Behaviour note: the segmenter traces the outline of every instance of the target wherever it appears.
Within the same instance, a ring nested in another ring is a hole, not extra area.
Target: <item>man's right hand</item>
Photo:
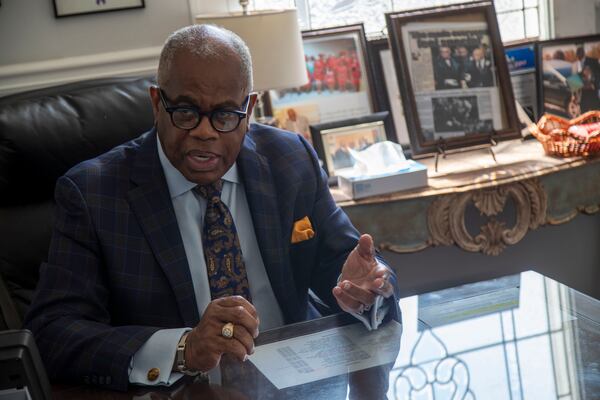
[[[205,310],[199,323],[187,336],[185,351],[186,368],[206,372],[219,364],[222,355],[226,353],[230,354],[242,361],[254,352],[254,340],[258,335],[259,320],[256,310],[253,305],[241,296],[231,296],[212,300]],[[233,338],[226,338],[222,336],[222,327],[229,322],[234,323]]]

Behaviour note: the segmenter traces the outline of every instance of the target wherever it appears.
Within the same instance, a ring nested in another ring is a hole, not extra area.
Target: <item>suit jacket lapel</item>
[[[277,193],[270,167],[267,159],[256,152],[252,139],[247,134],[237,160],[243,180],[246,194],[262,258],[274,293],[282,310],[287,323],[295,322],[304,319],[302,315],[297,315],[300,308],[298,299],[294,289],[293,276],[285,250],[287,248],[283,242],[282,224],[278,206]]]
[[[134,163],[131,179],[137,186],[128,192],[128,196],[131,207],[137,217],[143,232],[159,264],[162,268],[173,290],[182,319],[186,326],[195,326],[200,320],[189,268],[175,214],[160,161],[158,157],[156,131],[152,130],[144,139],[141,144]]]

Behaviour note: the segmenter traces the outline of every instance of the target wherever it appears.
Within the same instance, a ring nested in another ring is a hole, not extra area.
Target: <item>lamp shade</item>
[[[232,14],[208,15],[200,15],[196,17],[196,22],[202,24],[214,24],[230,30],[240,36],[247,44],[251,53],[253,64],[253,70],[254,90],[260,91],[289,88],[305,85],[308,81],[301,34],[295,8],[286,10],[267,10],[245,14],[240,13]]]

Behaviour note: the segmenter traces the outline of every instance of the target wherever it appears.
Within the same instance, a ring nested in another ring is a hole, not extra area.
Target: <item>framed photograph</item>
[[[538,43],[538,105],[541,115],[549,113],[570,119],[579,116],[587,111],[600,109],[600,65],[598,60],[600,56],[600,35],[594,35],[542,41]]]
[[[417,156],[477,146],[487,145],[496,141],[521,137],[508,70],[493,5],[489,0],[413,11],[387,13],[386,19],[399,88],[411,144],[412,154]]]
[[[530,119],[536,121],[539,117],[537,110],[538,106],[537,95],[536,55],[537,49],[536,42],[527,42],[508,45],[504,48],[514,96],[516,101],[521,105]]]
[[[388,140],[388,136],[386,130],[386,121],[389,117],[389,112],[385,111],[366,116],[319,124],[311,125],[310,129],[313,143],[319,157],[324,162],[324,168],[331,178],[341,171],[353,168],[353,161],[350,155],[349,149],[357,151],[363,150],[372,144],[382,142]]]
[[[269,92],[270,108],[278,127],[297,132],[310,140],[309,124],[314,124],[359,117],[372,114],[376,107],[372,87],[372,80],[366,45],[365,31],[362,24],[307,31],[302,31],[307,73],[309,81],[305,86]]]
[[[410,145],[410,141],[407,128],[398,84],[391,52],[387,37],[367,41],[368,52],[373,71],[373,84],[376,95],[377,111],[389,111],[392,116],[386,129],[391,139],[401,144],[404,150],[408,150]]]
[[[54,0],[54,6],[55,16],[58,18],[84,14],[88,14],[122,10],[126,9],[143,8],[145,7],[144,0],[92,0],[88,1],[74,0]]]

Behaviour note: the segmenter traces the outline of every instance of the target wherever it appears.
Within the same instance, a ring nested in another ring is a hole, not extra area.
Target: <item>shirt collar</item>
[[[176,168],[172,164],[165,154],[161,144],[160,139],[157,134],[157,148],[160,161],[165,177],[171,198],[174,198],[179,196],[194,188],[197,184],[186,179],[184,175]],[[234,163],[222,178],[225,181],[236,184],[240,183],[238,170],[236,161]]]

